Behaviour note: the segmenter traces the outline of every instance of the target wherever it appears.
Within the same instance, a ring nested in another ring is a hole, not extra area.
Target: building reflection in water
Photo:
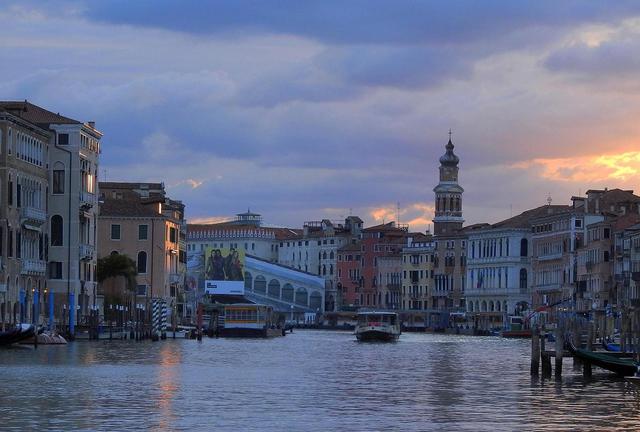
[[[156,429],[154,430],[169,431],[176,429],[173,424],[176,419],[174,411],[174,403],[178,388],[178,384],[180,379],[179,366],[182,360],[181,353],[179,345],[164,343],[160,349],[158,358],[159,362],[156,383],[159,392],[157,401],[160,421]]]

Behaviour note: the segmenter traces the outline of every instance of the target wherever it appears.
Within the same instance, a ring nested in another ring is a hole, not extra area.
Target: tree
[[[105,304],[112,304],[121,303],[127,295],[135,292],[137,283],[137,267],[135,261],[126,255],[120,254],[113,254],[106,257],[99,258],[97,262],[97,281],[101,284],[108,279],[120,277],[124,278],[126,285],[126,292],[104,292],[105,300]]]

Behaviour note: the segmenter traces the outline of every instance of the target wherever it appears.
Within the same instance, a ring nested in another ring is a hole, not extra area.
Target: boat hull
[[[569,348],[573,356],[599,367],[610,371],[622,376],[633,376],[637,370],[637,365],[632,359],[628,358],[620,357],[603,352],[595,353],[584,349],[576,348],[573,344],[569,344]]]
[[[242,328],[220,328],[219,331],[219,337],[240,338],[264,338],[282,336],[286,335],[284,329],[264,329]]]
[[[17,343],[32,337],[36,334],[35,326],[31,325],[21,325],[15,329],[0,333],[0,346],[6,346]]]
[[[363,330],[365,331],[356,332],[356,337],[358,341],[366,342],[369,341],[390,342],[398,340],[399,334],[394,333],[380,330]]]
[[[528,330],[510,330],[502,331],[500,334],[501,337],[506,338],[531,338],[532,336],[532,332],[529,328]]]

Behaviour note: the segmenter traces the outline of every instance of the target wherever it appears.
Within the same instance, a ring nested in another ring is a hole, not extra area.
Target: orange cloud
[[[423,231],[431,224],[434,213],[434,206],[428,203],[418,202],[400,208],[400,223],[408,223],[411,230],[419,230]],[[369,215],[377,222],[385,222],[396,221],[398,218],[398,210],[396,206],[392,205],[385,205],[371,209]]]
[[[209,217],[204,217],[189,219],[188,223],[193,224],[211,224],[225,222],[230,220],[233,218],[226,216],[213,216]]]
[[[599,156],[590,156],[548,159],[540,158],[513,164],[511,168],[522,169],[540,169],[540,175],[544,178],[557,181],[582,182],[591,182],[609,180],[625,181],[640,173],[640,150],[616,154],[607,154]]]

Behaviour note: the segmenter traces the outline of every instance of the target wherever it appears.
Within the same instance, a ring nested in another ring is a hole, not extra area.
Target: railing
[[[36,223],[39,225],[47,221],[47,216],[46,211],[32,206],[31,206],[21,208],[21,218],[24,220]]]
[[[563,255],[562,252],[558,252],[560,253],[547,254],[538,256],[537,259],[539,261],[544,261],[549,260],[558,259],[562,258]]]
[[[80,243],[82,244],[79,244],[79,255],[81,260],[88,259],[88,260],[92,259],[94,255],[95,247],[92,245],[84,243]]]
[[[80,191],[80,197],[79,195],[80,202],[80,206],[88,208],[92,207],[95,203],[95,194],[85,191]]]
[[[22,262],[22,267],[21,274],[26,275],[44,275],[46,272],[46,268],[47,266],[45,261],[41,260],[23,259]]]
[[[183,275],[179,273],[169,273],[169,280],[170,284],[174,284],[181,283],[183,280]]]

